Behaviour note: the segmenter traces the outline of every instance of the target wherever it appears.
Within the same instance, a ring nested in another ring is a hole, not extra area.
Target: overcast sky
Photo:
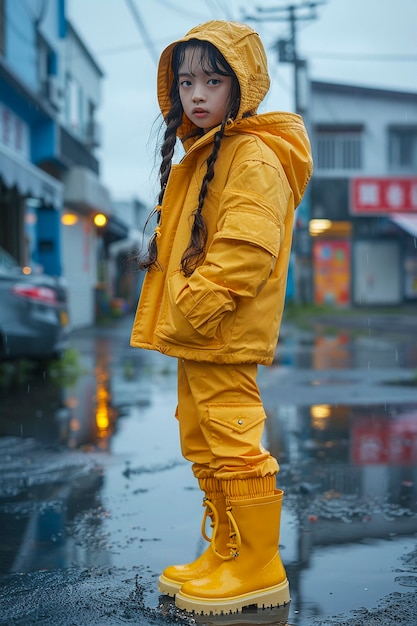
[[[267,17],[268,14],[258,12],[255,7],[269,8],[300,4],[301,0],[286,2],[282,0],[195,0],[191,3],[180,0],[133,0],[142,19],[139,26],[129,7],[130,0],[67,0],[68,16],[104,72],[102,88],[102,103],[99,119],[103,128],[103,146],[98,155],[101,161],[101,178],[115,200],[137,197],[151,206],[157,193],[157,166],[155,162],[155,147],[160,120],[156,99],[156,60],[164,47],[184,34],[196,24],[213,19],[233,19],[251,24],[261,35],[268,55],[272,86],[261,110],[293,110],[292,72],[290,66],[278,63],[273,46],[276,41],[290,35],[287,21],[270,21],[251,22],[245,18],[250,15]],[[417,0],[318,0],[315,19],[299,21],[297,27],[297,44],[299,57],[307,59],[310,79],[417,92]],[[287,15],[281,12],[273,15]]]

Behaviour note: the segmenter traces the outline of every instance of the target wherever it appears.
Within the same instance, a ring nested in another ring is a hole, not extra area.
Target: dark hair
[[[162,158],[159,171],[160,189],[158,200],[158,206],[153,210],[146,223],[145,228],[151,218],[157,214],[157,227],[149,243],[147,257],[139,260],[139,268],[146,270],[154,268],[160,268],[158,261],[157,239],[159,235],[160,210],[172,164],[178,129],[181,125],[183,120],[183,108],[180,100],[178,75],[179,69],[185,58],[185,50],[191,46],[196,54],[200,55],[200,61],[203,71],[233,77],[228,109],[219,129],[214,136],[213,149],[207,160],[207,169],[203,179],[198,199],[198,205],[193,214],[190,240],[181,260],[181,268],[184,276],[190,276],[204,257],[207,238],[207,228],[202,212],[209,185],[214,176],[214,169],[227,121],[235,118],[238,112],[240,103],[240,88],[236,75],[223,56],[214,45],[206,41],[193,40],[179,43],[174,49],[172,57],[172,68],[174,79],[171,86],[170,95],[171,108],[165,118],[166,129],[160,153]],[[193,133],[183,139],[203,135],[203,129],[196,129]]]

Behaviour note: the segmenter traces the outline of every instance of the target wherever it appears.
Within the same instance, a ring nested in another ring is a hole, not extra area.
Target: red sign
[[[356,178],[352,179],[351,190],[351,203],[350,210],[353,215],[371,215],[414,212],[417,212],[417,178]]]
[[[366,417],[357,417],[353,422],[351,433],[352,450],[352,461],[357,465],[373,465],[382,464],[405,465],[415,465],[417,461],[417,416],[416,412],[409,412],[392,419],[382,414],[374,418]]]

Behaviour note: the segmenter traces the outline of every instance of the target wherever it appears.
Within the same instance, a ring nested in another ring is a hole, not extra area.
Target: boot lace
[[[216,543],[216,537],[218,532],[219,522],[219,517],[217,509],[211,500],[207,497],[203,499],[203,505],[205,508],[202,524],[202,535],[206,541],[210,542],[213,551],[221,560],[230,560],[238,556],[241,543],[240,533],[236,522],[234,518],[230,507],[226,508],[226,513],[229,520],[230,531],[229,536],[230,541],[226,544],[230,552],[228,555],[224,555],[217,550]],[[206,531],[207,522],[207,518],[210,518],[210,526],[212,529],[211,537],[209,537]]]
[[[226,513],[229,519],[230,531],[229,538],[231,539],[227,545],[230,550],[230,555],[229,559],[234,558],[239,556],[239,552],[241,545],[241,537],[238,525],[233,515],[232,508],[230,505],[226,508]]]

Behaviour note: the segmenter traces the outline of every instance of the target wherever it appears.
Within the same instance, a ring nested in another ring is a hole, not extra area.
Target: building
[[[72,327],[87,326],[95,322],[98,303],[103,300],[107,282],[104,241],[125,238],[129,230],[123,221],[112,217],[112,205],[109,192],[100,179],[99,162],[95,153],[102,139],[97,117],[101,96],[102,71],[82,40],[66,17],[66,0],[16,2],[12,0],[0,0],[0,245],[16,258],[20,264],[40,268],[49,274],[63,277],[67,282],[70,319]]]
[[[313,301],[318,304],[329,303],[341,306],[354,305],[392,305],[417,301],[417,93],[406,92],[312,81],[309,119],[315,169],[309,190],[309,226],[313,272]]]
[[[75,327],[91,325],[99,312],[105,309],[107,281],[103,235],[105,230],[112,229],[110,222],[112,210],[110,194],[100,180],[99,161],[94,153],[101,143],[101,129],[96,117],[101,99],[101,84],[104,74],[92,55],[71,24],[67,22],[66,36],[61,40],[61,65],[58,88],[62,96],[59,112],[60,131],[60,157],[64,167],[62,174],[63,187],[62,234],[62,259],[68,286],[71,325]],[[125,237],[125,230],[119,235]],[[98,219],[102,220],[96,225]]]
[[[113,221],[129,225],[128,234],[123,238],[116,239],[108,231],[104,237],[106,256],[108,263],[108,290],[112,295],[111,305],[115,314],[135,310],[144,278],[144,272],[138,270],[138,256],[148,244],[149,236],[144,233],[145,224],[151,209],[137,198],[113,200]]]
[[[59,129],[57,121],[57,104],[47,86],[58,75],[60,39],[65,35],[65,15],[63,2],[52,2],[48,4],[15,2],[11,0],[3,0],[0,4],[0,244],[23,265],[42,266],[48,274],[62,275],[60,224],[60,215],[63,199],[63,185],[56,173],[60,172]]]

